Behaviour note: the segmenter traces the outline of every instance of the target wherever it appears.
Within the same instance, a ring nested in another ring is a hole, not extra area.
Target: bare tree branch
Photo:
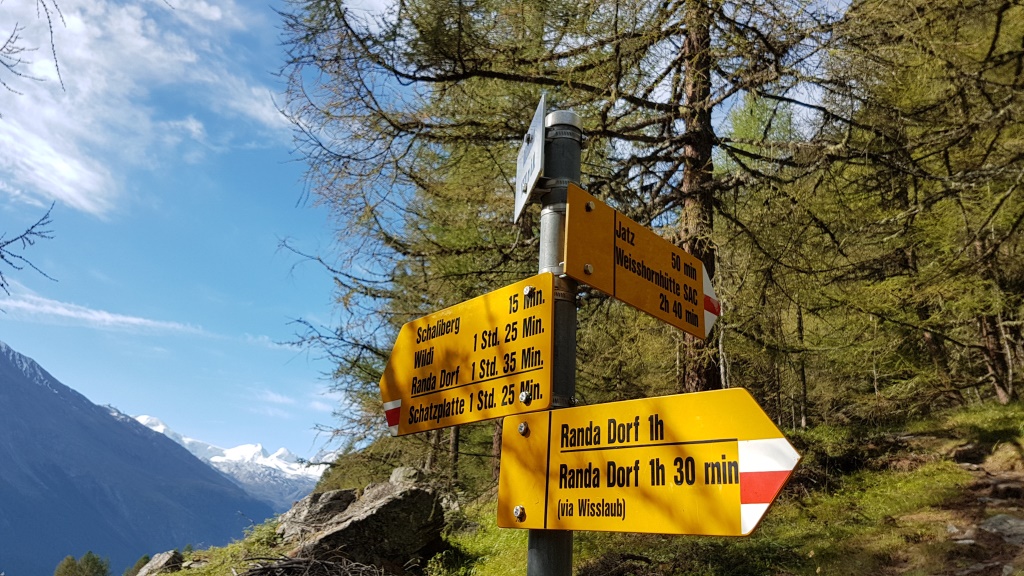
[[[52,204],[41,218],[17,236],[10,238],[6,238],[6,233],[0,234],[0,261],[16,271],[20,271],[27,267],[34,270],[47,279],[56,281],[36,266],[21,253],[33,245],[39,240],[48,239],[53,239],[53,232],[49,227],[52,223],[50,216],[54,205]],[[10,284],[2,269],[0,269],[0,287],[6,294],[10,295],[9,288]]]

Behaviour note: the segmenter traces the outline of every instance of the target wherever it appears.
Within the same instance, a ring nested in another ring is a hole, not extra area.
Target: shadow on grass
[[[738,576],[780,574],[790,574],[806,565],[806,560],[791,548],[769,538],[717,538],[684,536],[668,537],[657,535],[635,535],[628,537],[618,537],[607,535],[602,537],[602,546],[607,546],[610,550],[580,564],[575,572],[576,576]],[[636,553],[625,553],[613,550],[634,550]]]

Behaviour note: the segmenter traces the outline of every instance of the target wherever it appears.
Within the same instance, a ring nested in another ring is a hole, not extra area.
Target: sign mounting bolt
[[[585,264],[583,268],[585,274],[589,275],[593,274],[594,269],[592,265],[590,264]]]
[[[527,423],[528,422],[521,422],[518,427],[518,431],[522,436],[526,436],[529,432],[529,427]]]
[[[519,521],[523,521],[525,514],[525,508],[520,505],[516,505],[513,510],[513,516]]]
[[[529,390],[525,390],[520,393],[519,398],[520,402],[528,405],[532,402],[532,396]]]
[[[589,201],[585,204],[585,208],[587,212],[592,212],[595,208],[595,204],[593,201]]]
[[[535,292],[536,288],[536,287],[531,285],[527,285],[523,290],[524,296],[529,296]]]

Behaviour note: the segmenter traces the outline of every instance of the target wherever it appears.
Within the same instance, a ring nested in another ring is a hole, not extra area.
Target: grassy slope
[[[576,532],[574,562],[578,575],[614,574],[711,576],[840,574],[847,575],[927,575],[950,574],[988,561],[1000,575],[1013,554],[991,539],[967,547],[950,539],[951,527],[964,528],[1004,509],[995,504],[979,505],[978,476],[995,472],[1024,476],[1024,405],[1019,403],[1005,407],[975,407],[920,421],[902,430],[816,429],[790,437],[805,457],[796,475],[751,538],[724,538]],[[447,537],[454,550],[432,560],[426,572],[435,576],[500,576],[525,574],[527,531],[496,528],[494,521],[496,502],[492,495],[466,507],[463,518]],[[271,527],[259,527],[244,541],[227,548],[195,552],[194,558],[212,560],[208,568],[189,574],[209,576],[244,572],[244,557],[278,555],[285,551],[275,546]],[[949,457],[965,444],[974,444],[988,471],[970,472]],[[1013,574],[1024,574],[1022,557]]]
[[[1019,468],[1024,447],[1024,404],[1010,406],[973,408],[915,423],[905,430],[873,430],[855,434],[848,429],[819,429],[793,436],[805,457],[798,473],[753,536],[746,538],[719,538],[578,532],[575,536],[575,566],[580,574],[684,574],[691,576],[770,574],[916,575],[951,573],[984,560],[965,553],[966,547],[951,541],[947,527],[977,520],[977,498],[967,492],[976,478],[948,457],[956,447],[971,442],[990,455],[987,461],[996,468]],[[473,559],[471,570],[453,570],[449,573],[500,576],[525,573],[526,533],[493,527],[494,501],[471,508],[470,515],[478,529],[454,533],[449,540]]]

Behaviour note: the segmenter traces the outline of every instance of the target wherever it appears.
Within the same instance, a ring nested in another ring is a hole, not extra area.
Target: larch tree
[[[729,116],[716,166],[723,175],[759,173],[723,195],[714,237],[724,264],[720,287],[726,316],[728,362],[723,367],[731,382],[753,388],[779,422],[806,422],[809,390],[821,421],[878,421],[968,400],[967,391],[1006,403],[1020,396],[1014,381],[1022,369],[1020,229],[1024,223],[1019,186],[1023,168],[1019,134],[1023,32],[1021,8],[1004,2],[870,2],[853,2],[833,29],[832,48],[822,62],[816,115],[807,116],[805,107],[779,108],[765,103],[774,96],[761,94]],[[791,124],[792,139],[779,132],[780,124]],[[750,143],[757,144],[758,157],[751,156]]]
[[[26,24],[13,18],[7,21],[9,27],[0,31],[4,36],[0,36],[0,87],[9,92],[20,94],[16,80],[38,80],[29,74],[27,70],[32,65],[31,54],[39,50],[39,38],[26,37]],[[63,87],[63,80],[61,76],[54,35],[55,24],[63,22],[63,15],[56,0],[35,0],[34,3],[38,19],[45,22],[49,49],[57,75]],[[11,8],[9,3],[6,7],[0,7],[0,13]],[[3,111],[0,109],[0,119],[3,119]]]
[[[10,271],[0,266],[0,290],[9,296],[10,280],[7,275],[12,271],[19,271],[30,268],[45,277],[50,278],[47,274],[34,265],[24,252],[39,241],[53,238],[53,232],[49,227],[52,223],[50,215],[53,208],[52,203],[46,213],[35,222],[18,234],[9,237],[6,233],[0,233],[0,260]]]
[[[444,163],[474,150],[475,170],[491,174],[493,198],[469,200],[492,211],[478,227],[505,226],[504,243],[490,248],[508,257],[483,259],[512,279],[537,239],[530,216],[518,228],[510,228],[515,153],[542,90],[554,106],[578,111],[588,140],[584,156],[584,184],[594,193],[639,222],[652,227],[700,258],[715,279],[718,249],[711,234],[722,199],[731,189],[772,175],[753,167],[757,158],[786,162],[760,139],[732,143],[716,134],[715,122],[745,93],[758,94],[773,106],[802,106],[805,115],[820,116],[819,97],[804,88],[817,82],[838,15],[813,3],[782,1],[758,3],[708,1],[651,3],[638,0],[613,2],[416,0],[400,2],[379,13],[364,12],[334,0],[294,1],[285,17],[289,48],[287,112],[297,128],[313,195],[332,209],[343,238],[345,264],[339,267],[339,301],[353,310],[361,306],[389,318],[395,281],[408,273],[399,263],[415,257],[404,253],[409,231],[430,226],[415,209],[431,178],[445,178]],[[333,329],[328,335],[335,353],[345,358],[340,379],[362,380],[364,389],[375,389],[375,381],[360,375],[349,360],[372,356],[378,363],[385,357],[397,323],[382,333],[375,324]],[[675,392],[721,387],[715,346],[677,337],[673,343],[680,361],[669,371]],[[739,159],[737,170],[719,173],[714,170],[715,153]],[[432,253],[421,270],[436,274]]]
[[[834,173],[845,185],[831,193],[836,215],[847,222],[842,233],[847,269],[829,279],[827,297],[847,310],[885,324],[883,329],[897,344],[905,373],[902,378],[932,401],[942,398],[958,400],[965,391],[985,383],[1001,404],[1019,397],[1013,381],[1024,360],[1020,329],[1024,301],[1021,238],[1024,215],[1021,186],[1024,175],[1024,147],[1020,138],[1024,109],[1024,7],[985,0],[967,2],[860,2],[852,5],[842,28],[841,73],[852,80],[844,97],[856,110],[856,121],[843,145],[861,151],[860,160],[835,163]]]
[[[55,569],[54,576],[110,576],[109,560],[101,558],[90,550],[77,559],[69,555],[62,560]]]

